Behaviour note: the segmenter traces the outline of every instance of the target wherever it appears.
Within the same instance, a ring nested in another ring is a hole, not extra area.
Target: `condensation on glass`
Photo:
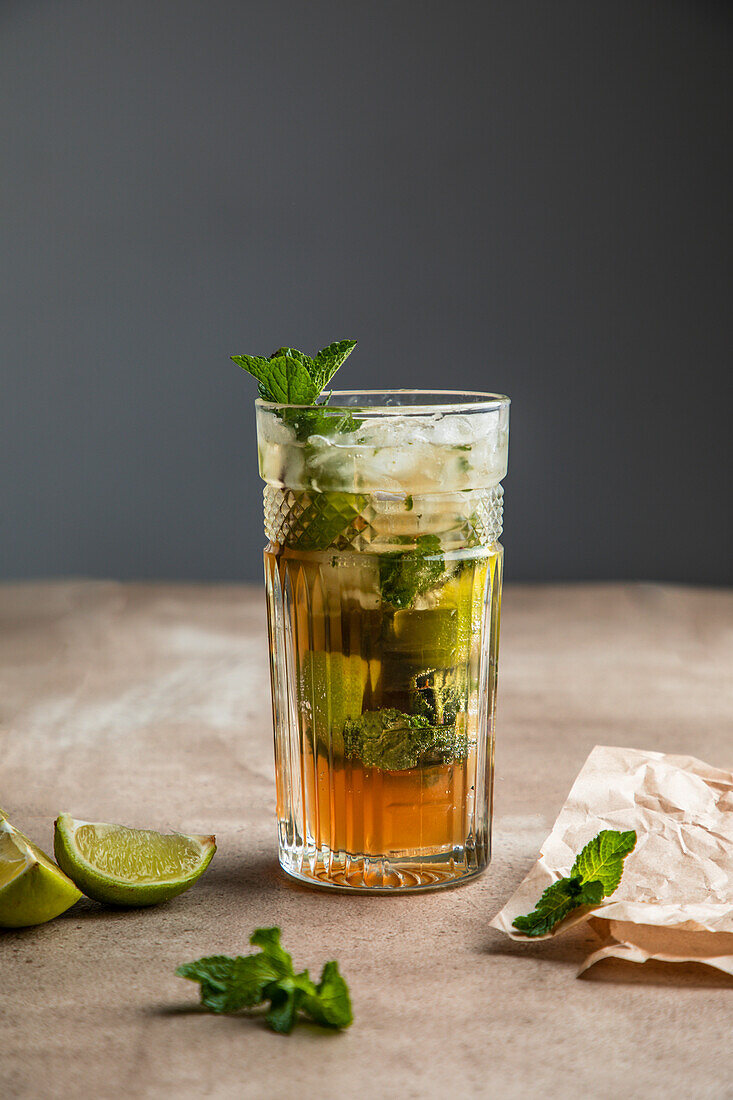
[[[450,885],[483,871],[490,859],[495,713],[502,565],[502,481],[507,465],[509,400],[496,394],[393,392],[335,394],[319,409],[257,403],[259,466],[264,481],[265,567],[272,687],[280,864],[288,874],[308,883],[351,890],[392,891]]]

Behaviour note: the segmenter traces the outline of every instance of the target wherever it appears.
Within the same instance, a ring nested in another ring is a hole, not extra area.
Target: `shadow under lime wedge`
[[[125,906],[149,906],[168,900],[188,889],[206,870],[216,850],[215,836],[165,834],[106,823],[92,823],[75,819],[63,812],[55,822],[54,849],[59,865],[87,896],[103,903]]]
[[[73,882],[41,850],[10,824],[0,812],[0,928],[22,928],[45,923],[69,909],[82,895]]]

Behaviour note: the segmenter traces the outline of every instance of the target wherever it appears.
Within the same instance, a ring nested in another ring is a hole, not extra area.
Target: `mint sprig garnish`
[[[315,381],[319,382],[322,390],[351,353],[356,345],[356,341],[344,340],[332,343],[317,353],[311,367],[306,363],[311,374]],[[304,357],[307,361],[309,357]]]
[[[348,988],[335,961],[325,963],[317,986],[310,978],[307,969],[296,974],[290,956],[280,944],[280,928],[273,927],[254,930],[249,943],[262,949],[258,954],[234,957],[221,955],[206,957],[178,967],[175,974],[200,984],[201,1006],[215,1014],[230,1014],[268,1002],[270,1007],[264,1019],[270,1028],[282,1034],[290,1034],[301,1013],[322,1026],[335,1029],[348,1028],[353,1018]]]
[[[257,379],[259,394],[263,399],[278,404],[314,405],[317,398],[356,345],[356,340],[343,340],[331,344],[324,348],[313,358],[296,349],[285,347],[279,348],[267,358],[255,356],[231,356],[232,360]]]
[[[625,858],[635,847],[637,835],[634,830],[623,832],[611,830],[603,830],[583,848],[576,858],[569,876],[560,879],[547,887],[537,903],[533,912],[527,915],[517,917],[512,923],[514,928],[530,937],[540,936],[550,932],[556,925],[577,908],[596,905],[615,891],[620,883]]]

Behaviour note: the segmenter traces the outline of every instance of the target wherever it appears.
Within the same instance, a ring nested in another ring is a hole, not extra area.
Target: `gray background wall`
[[[724,583],[732,582],[730,376],[731,323],[731,5],[709,2],[378,0],[297,1],[4,0],[0,6],[0,328],[2,339],[0,418],[0,573],[7,577],[50,575],[260,579],[262,536],[250,381],[227,358],[233,352],[267,353],[284,342],[312,351],[338,337],[360,339],[341,381],[355,388],[391,384],[499,389],[514,397],[505,540],[510,578],[642,578]]]

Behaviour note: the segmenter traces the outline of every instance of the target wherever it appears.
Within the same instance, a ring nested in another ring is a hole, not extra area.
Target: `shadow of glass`
[[[269,891],[277,892],[289,881],[281,870],[276,857],[272,854],[243,855],[235,857],[231,856],[224,860],[214,860],[201,881],[201,888],[213,888],[221,889]]]

